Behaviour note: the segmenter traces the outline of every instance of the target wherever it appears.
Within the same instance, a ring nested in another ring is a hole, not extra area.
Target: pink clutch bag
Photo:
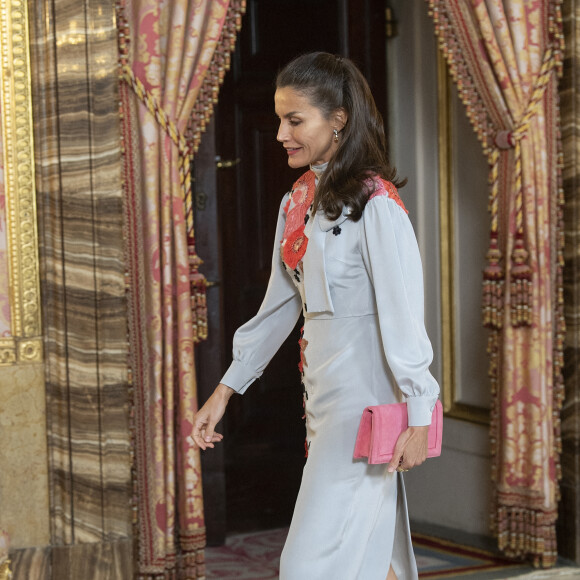
[[[368,464],[379,464],[389,462],[393,456],[395,445],[400,434],[408,427],[407,408],[406,403],[396,403],[368,407],[363,411],[355,444],[354,458],[363,458],[368,457]],[[441,455],[443,416],[442,403],[438,400],[433,411],[432,420],[428,433],[428,457],[435,457]]]

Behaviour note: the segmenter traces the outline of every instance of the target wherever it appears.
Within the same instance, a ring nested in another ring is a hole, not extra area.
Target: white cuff
[[[405,397],[405,402],[407,403],[408,425],[411,426],[421,426],[430,425],[432,420],[432,414],[438,397],[420,396],[415,396],[411,397]]]
[[[231,388],[240,394],[243,394],[247,389],[260,375],[252,368],[239,361],[234,360],[223,377],[220,382]]]

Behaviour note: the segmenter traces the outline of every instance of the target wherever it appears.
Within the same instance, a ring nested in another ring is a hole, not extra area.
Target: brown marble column
[[[132,578],[132,556],[131,465],[127,371],[127,329],[125,301],[122,208],[115,7],[111,0],[29,0],[32,56],[33,88],[43,319],[45,341],[51,530],[51,565],[53,578]],[[18,554],[25,575],[26,556]],[[34,577],[20,575],[15,567],[15,578]]]
[[[564,273],[565,311],[567,330],[565,346],[565,367],[564,371],[566,395],[562,412],[562,466],[561,497],[558,524],[558,542],[559,554],[580,563],[580,273],[580,0],[563,0],[564,29],[566,46],[565,53],[564,74],[560,87],[563,145],[564,151],[565,229],[565,269]]]

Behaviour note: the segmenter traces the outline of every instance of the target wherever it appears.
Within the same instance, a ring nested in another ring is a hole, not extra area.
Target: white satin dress
[[[428,425],[440,389],[429,371],[433,351],[424,326],[424,304],[422,267],[414,231],[393,184],[376,179],[362,218],[357,222],[348,219],[348,207],[336,221],[328,220],[320,210],[312,217],[311,198],[321,168],[313,167],[281,201],[269,286],[258,314],[236,331],[233,348],[233,362],[221,381],[241,394],[260,376],[303,312],[305,321],[301,344],[308,454],[289,532],[281,559],[280,580],[385,580],[391,563],[399,580],[413,580],[418,577],[411,541],[402,473],[388,474],[386,465],[368,465],[365,460],[353,460],[353,449],[362,412],[365,406],[406,401],[410,425]]]

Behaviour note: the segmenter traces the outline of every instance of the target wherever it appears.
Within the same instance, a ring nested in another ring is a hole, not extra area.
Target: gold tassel
[[[486,256],[488,264],[484,271],[483,278],[483,297],[482,304],[483,326],[487,328],[496,329],[501,329],[503,324],[502,316],[503,314],[503,295],[504,273],[503,269],[500,264],[502,257],[501,251],[499,250],[497,240],[497,234],[492,232],[490,246]]]
[[[206,340],[208,336],[208,319],[206,291],[208,283],[204,275],[197,270],[202,261],[195,251],[195,244],[188,244],[190,277],[192,318],[194,343],[198,343],[203,340]]]
[[[528,262],[528,253],[524,246],[523,235],[517,234],[515,245],[512,254],[512,266],[510,276],[510,315],[512,327],[530,326],[532,321],[532,302],[533,298],[532,283],[532,272]]]

